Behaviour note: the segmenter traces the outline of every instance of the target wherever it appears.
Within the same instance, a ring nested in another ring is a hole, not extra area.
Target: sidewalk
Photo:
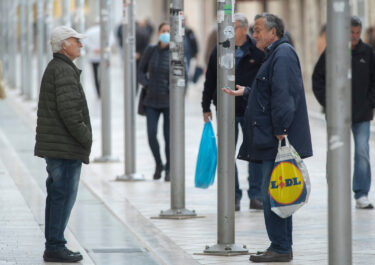
[[[123,97],[122,72],[119,62],[114,58],[111,76],[112,84],[112,145],[113,155],[119,157],[121,162],[105,164],[93,163],[83,167],[82,182],[86,185],[81,185],[79,193],[82,201],[88,203],[81,207],[76,204],[76,213],[79,208],[81,218],[88,217],[91,221],[108,218],[109,214],[104,211],[100,214],[93,214],[88,206],[92,202],[91,193],[120,221],[123,227],[127,227],[144,248],[162,264],[207,264],[234,265],[249,264],[248,255],[231,257],[196,255],[196,253],[202,253],[206,245],[213,245],[217,243],[217,182],[207,190],[194,188],[194,175],[196,159],[203,125],[200,103],[201,85],[190,87],[186,100],[185,137],[186,175],[186,209],[193,209],[204,218],[181,220],[149,219],[158,216],[160,210],[170,209],[170,184],[163,181],[152,181],[154,163],[147,143],[145,117],[136,116],[136,139],[137,149],[136,158],[138,173],[144,174],[146,182],[114,182],[117,175],[122,175],[124,170],[123,115]],[[294,215],[294,260],[288,264],[309,265],[328,264],[327,199],[327,188],[325,176],[326,150],[326,126],[319,113],[319,108],[311,94],[307,94],[309,107],[316,112],[310,112],[310,122],[313,140],[314,156],[305,161],[309,171],[312,184],[312,189],[309,203]],[[265,229],[262,211],[248,210],[249,200],[246,195],[247,184],[247,163],[237,160],[241,188],[245,191],[241,204],[241,211],[236,213],[236,244],[246,244],[251,253],[267,248],[269,243]],[[353,264],[375,264],[375,211],[355,210],[353,201],[352,213],[353,233]],[[90,70],[85,75],[85,91],[87,95],[94,133],[94,141],[91,159],[101,156],[100,100],[97,101]],[[13,107],[12,111],[23,117],[23,124],[32,132],[36,116],[36,102],[25,102],[18,97],[15,92],[11,90],[7,104]],[[69,226],[80,245],[95,245],[100,238],[85,238],[79,231],[79,219],[72,218]],[[30,146],[33,135],[25,139],[19,139],[9,131],[4,137],[15,138],[8,142],[19,144],[17,155],[24,161],[30,158],[30,150],[23,154],[22,146]],[[26,170],[35,178],[38,174],[34,169],[42,166],[31,162],[25,164]],[[370,147],[372,165],[375,161],[375,149]],[[0,123],[0,131],[14,124]],[[35,180],[40,188],[43,184],[42,177]],[[374,201],[375,189],[371,189],[370,200]],[[114,264],[134,264],[123,258],[123,262]],[[7,154],[1,154],[0,160],[6,159]],[[159,134],[161,142],[162,131],[159,126]],[[9,172],[13,178],[17,172]],[[25,198],[25,190],[20,190]],[[8,171],[12,163],[8,162]],[[43,242],[42,234],[38,236]],[[89,253],[91,248],[85,248]],[[15,165],[20,161],[14,160]],[[93,234],[98,232],[91,229]]]

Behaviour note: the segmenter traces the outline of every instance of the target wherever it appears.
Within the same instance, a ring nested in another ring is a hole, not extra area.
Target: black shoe
[[[256,199],[252,199],[250,200],[250,204],[249,208],[252,209],[263,210],[263,204],[260,200]]]
[[[237,199],[235,201],[235,211],[240,211],[240,201],[241,200]]]
[[[81,261],[83,258],[81,254],[73,254],[75,253],[71,251],[66,248],[64,248],[54,251],[49,251],[45,250],[43,256],[44,261],[49,262],[53,262],[68,263]]]
[[[292,252],[287,254],[274,252],[274,251],[267,249],[266,251],[261,254],[253,255],[250,256],[250,261],[257,263],[274,262],[288,262],[292,260],[293,258]]]
[[[170,181],[170,174],[169,170],[166,170],[165,173],[165,181],[168,182]]]
[[[257,250],[256,255],[263,255],[268,249],[264,251],[258,251]],[[291,256],[293,259],[293,250],[291,250]]]
[[[66,250],[70,253],[74,255],[80,255],[82,254],[78,251],[76,252],[72,251],[69,249],[65,247]]]
[[[156,180],[161,178],[161,174],[164,169],[163,165],[157,165],[153,176],[153,179]]]

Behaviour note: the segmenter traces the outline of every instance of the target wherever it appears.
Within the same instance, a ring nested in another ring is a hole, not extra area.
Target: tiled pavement
[[[202,253],[205,245],[214,245],[217,240],[216,202],[217,194],[216,183],[207,190],[195,189],[193,179],[197,152],[203,124],[201,116],[199,87],[192,87],[188,94],[186,102],[186,207],[197,211],[203,218],[184,220],[163,220],[150,218],[158,215],[160,211],[170,208],[170,185],[162,181],[152,181],[151,177],[154,167],[153,161],[147,143],[145,129],[145,118],[137,116],[137,171],[145,175],[147,181],[128,183],[114,181],[115,177],[123,173],[123,162],[106,164],[93,163],[83,168],[82,180],[85,188],[94,193],[123,224],[129,227],[142,244],[164,264],[193,264],[194,260],[200,264],[249,264],[248,255],[231,257],[205,256],[195,254]],[[312,184],[312,190],[309,203],[294,215],[294,259],[290,264],[308,265],[317,264],[327,264],[327,190],[325,177],[326,137],[325,123],[318,112],[319,107],[311,95],[308,95],[309,109],[316,112],[310,112],[310,122],[312,131],[314,150],[314,157],[307,159],[306,163],[309,170]],[[353,203],[352,219],[353,225],[353,264],[375,264],[375,211],[356,210]],[[241,212],[236,213],[236,244],[246,244],[250,252],[266,248],[268,244],[262,212],[248,210],[249,199],[243,196]],[[123,160],[123,119],[121,70],[113,68],[111,79],[113,83],[112,102],[113,123],[112,139],[114,154]],[[95,98],[94,89],[91,83],[91,72],[86,77],[86,91],[90,109],[94,131],[94,142],[92,158],[100,156],[100,110],[99,101]],[[7,102],[22,115],[30,128],[34,127],[35,111],[35,103],[24,102],[12,92]],[[247,164],[238,160],[241,188],[247,189]],[[375,149],[371,148],[372,165],[375,163]],[[0,234],[0,247],[7,240]],[[120,263],[106,263],[109,264],[132,264],[125,259]],[[375,200],[374,189],[371,190],[370,199]],[[33,253],[42,253],[38,247],[35,252],[31,249]],[[39,244],[43,242],[39,231]],[[25,191],[21,189],[22,195],[27,198]],[[90,213],[82,210],[82,216]],[[35,264],[31,262],[15,264]],[[39,227],[34,220],[34,227]],[[69,225],[74,229],[75,223]],[[0,210],[1,217],[4,210]],[[25,212],[31,212],[25,208]]]

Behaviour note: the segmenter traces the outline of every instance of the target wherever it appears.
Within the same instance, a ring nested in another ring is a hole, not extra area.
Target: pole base
[[[110,156],[110,155],[108,156],[103,156],[95,158],[93,162],[96,163],[113,163],[121,161],[116,157]]]
[[[122,175],[116,177],[116,181],[145,181],[145,179],[143,175],[144,174],[142,174],[132,173],[134,174]]]
[[[190,211],[190,210],[183,208],[185,209],[171,209],[164,211],[162,210],[159,215],[158,217],[150,217],[153,219],[178,219],[176,220],[185,219],[197,218],[201,218],[204,216],[197,216],[195,210]]]
[[[197,253],[195,254],[202,255],[209,255],[224,256],[228,256],[245,255],[249,254],[248,250],[246,246],[247,245],[229,244],[215,244],[217,245],[210,246],[206,246],[204,252],[202,253]]]

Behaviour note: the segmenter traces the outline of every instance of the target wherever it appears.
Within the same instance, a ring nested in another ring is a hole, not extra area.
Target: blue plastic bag
[[[217,160],[217,151],[216,140],[212,125],[210,121],[205,123],[200,144],[195,173],[195,187],[200,188],[207,188],[214,183],[215,176],[216,172]]]

